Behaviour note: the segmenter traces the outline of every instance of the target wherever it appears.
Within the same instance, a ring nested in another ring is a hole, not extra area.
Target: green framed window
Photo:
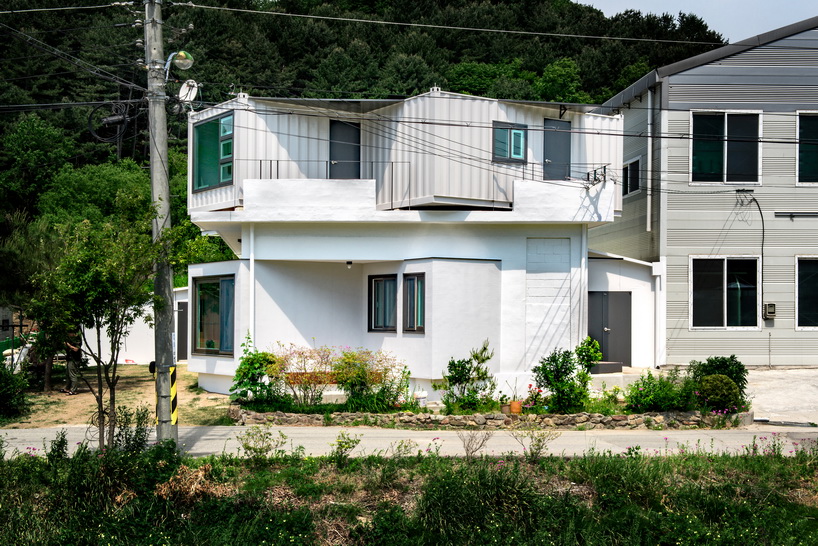
[[[494,162],[526,163],[527,155],[527,125],[513,124],[502,122],[494,122],[493,127],[493,142],[492,157]]]
[[[425,329],[425,274],[422,273],[404,274],[403,279],[403,330],[409,332],[423,332]]]
[[[818,257],[812,257],[810,258],[799,258],[797,262],[797,326],[805,328],[818,328]]]
[[[369,294],[368,331],[396,331],[397,287],[397,275],[373,275],[369,277]]]
[[[800,114],[799,119],[798,177],[798,182],[805,183],[814,183],[818,182],[818,114]]]
[[[194,279],[194,303],[193,353],[199,353],[232,355],[234,350],[234,317],[235,279],[233,275],[221,277],[210,277]]]
[[[722,183],[727,182],[742,183],[756,183],[759,179],[759,118],[758,114],[708,113],[693,113],[692,170],[692,181]]]
[[[754,258],[705,258],[692,260],[691,267],[692,294],[691,298],[692,308],[691,326],[696,327],[758,327],[758,260]]]
[[[193,191],[204,190],[233,183],[233,114],[224,116],[203,122],[194,126],[193,165]]]

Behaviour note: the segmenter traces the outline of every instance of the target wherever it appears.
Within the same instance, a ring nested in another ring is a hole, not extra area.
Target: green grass
[[[432,452],[389,458],[373,455],[350,459],[341,470],[331,457],[304,457],[297,452],[281,452],[275,457],[245,459],[226,454],[198,459],[183,457],[164,444],[137,453],[112,450],[102,453],[83,449],[69,459],[57,444],[42,456],[18,455],[0,462],[0,543],[45,544],[326,544],[544,544],[818,544],[818,448],[813,440],[793,447],[775,436],[761,439],[740,454],[719,454],[699,445],[647,454],[636,445],[624,455],[594,452],[572,459],[550,456],[533,465],[513,456],[466,460],[441,457]]]

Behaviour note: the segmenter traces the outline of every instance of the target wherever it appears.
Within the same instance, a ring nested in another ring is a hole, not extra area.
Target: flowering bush
[[[526,398],[523,402],[523,407],[528,409],[528,411],[537,412],[546,411],[547,409],[548,398],[543,394],[543,389],[529,383],[528,388],[528,394]]]
[[[539,364],[532,369],[535,379],[535,383],[538,388],[547,388],[550,393],[550,403],[555,413],[570,413],[581,409],[588,397],[588,384],[590,380],[590,374],[584,369],[579,369],[573,352],[566,350],[562,351],[554,350],[550,355],[541,359]]]
[[[285,383],[297,405],[315,405],[321,403],[324,390],[328,384],[334,383],[332,368],[333,352],[331,348],[324,346],[315,348],[300,346],[292,344],[286,345],[280,344],[275,354],[277,360],[280,364],[279,372],[283,374]]]

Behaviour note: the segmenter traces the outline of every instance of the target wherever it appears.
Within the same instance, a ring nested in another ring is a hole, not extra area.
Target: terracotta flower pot
[[[512,414],[521,414],[522,410],[522,402],[520,401],[511,401],[509,405],[510,405],[510,410]]]

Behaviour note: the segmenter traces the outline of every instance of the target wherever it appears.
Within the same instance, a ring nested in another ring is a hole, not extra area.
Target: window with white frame
[[[194,305],[193,352],[202,353],[232,355],[234,348],[234,306],[235,280],[233,275],[218,277],[207,277],[194,279]]]
[[[397,287],[397,275],[373,275],[369,276],[368,301],[368,331],[396,331]]]
[[[758,259],[742,257],[720,257],[718,258],[692,258],[691,263],[691,303],[692,307],[691,318],[692,327],[745,328],[758,327]]]
[[[799,114],[799,124],[798,171],[798,182],[803,183],[814,183],[818,182],[818,114]]]
[[[421,273],[413,273],[403,275],[403,330],[410,332],[423,332],[425,329],[425,274]]]
[[[803,328],[818,328],[818,257],[811,257],[809,258],[798,258],[797,263],[797,326]]]
[[[526,125],[495,121],[493,124],[493,140],[492,157],[494,162],[519,163],[525,163],[527,151],[527,127]]]
[[[202,190],[233,184],[233,114],[209,120],[194,126],[193,167],[193,190]]]
[[[759,115],[750,113],[696,112],[693,115],[692,148],[692,182],[737,183],[757,183],[759,179]]]
[[[640,189],[640,160],[637,159],[628,163],[623,167],[622,180],[622,189],[623,195],[627,195]]]

